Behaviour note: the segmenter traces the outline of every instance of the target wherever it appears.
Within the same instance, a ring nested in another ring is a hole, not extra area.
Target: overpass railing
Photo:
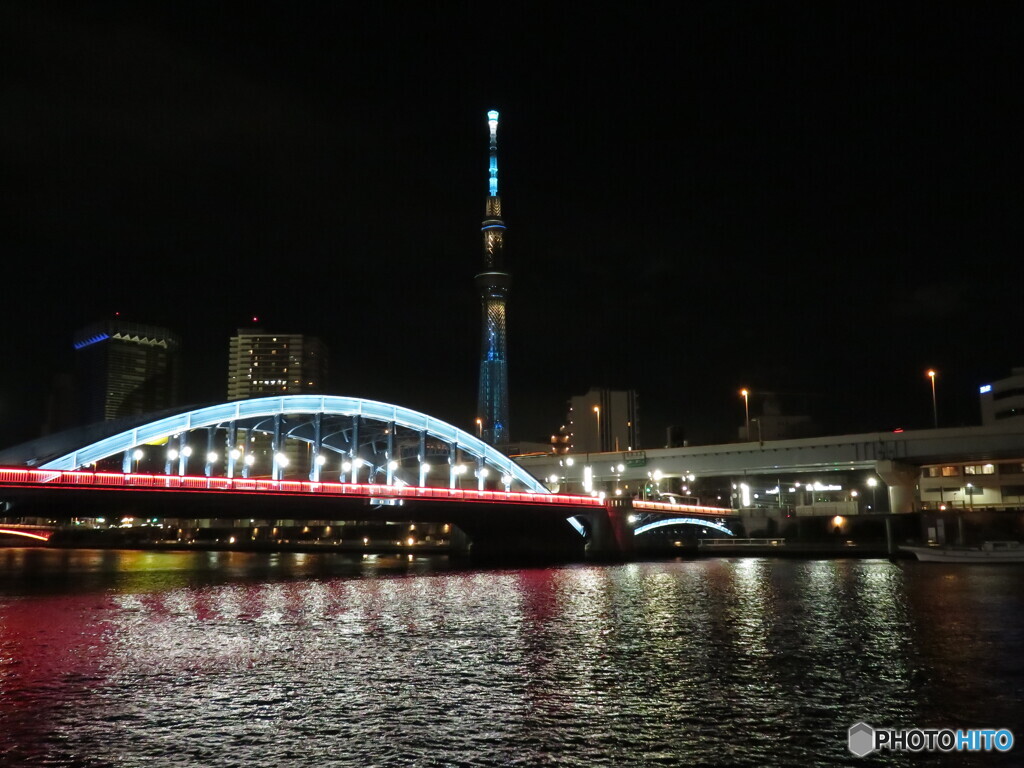
[[[81,471],[42,470],[18,468],[0,468],[0,487],[24,487],[120,489],[129,490],[244,493],[354,497],[373,499],[411,499],[489,503],[531,504],[541,506],[602,507],[604,502],[595,497],[564,494],[548,494],[398,485],[338,483],[244,478],[166,475]]]
[[[738,513],[734,509],[699,505],[676,504],[663,502],[658,502],[634,499],[632,503],[633,510],[642,510],[666,513],[672,513],[685,512],[699,514],[722,516],[734,516]]]

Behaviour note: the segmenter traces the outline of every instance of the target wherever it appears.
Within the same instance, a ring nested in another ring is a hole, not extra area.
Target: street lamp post
[[[936,385],[935,381],[937,373],[935,370],[928,370],[927,373],[931,383],[931,389],[933,409],[933,418],[934,428],[938,428],[936,391]]]
[[[750,441],[750,426],[749,403],[749,391],[745,388],[741,389],[740,393],[744,400],[745,414],[745,440]]]
[[[872,492],[872,506],[871,508],[873,513],[877,511],[876,504],[876,497],[878,481],[875,477],[869,477],[867,480],[867,485],[871,488]]]
[[[597,424],[597,448],[598,452],[603,452],[603,444],[601,430],[600,407],[596,405],[594,405],[593,410],[596,416]]]
[[[476,424],[477,428],[478,438],[482,439],[482,418],[476,418]]]

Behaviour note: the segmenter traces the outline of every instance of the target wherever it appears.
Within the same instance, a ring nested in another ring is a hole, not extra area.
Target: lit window
[[[983,465],[968,465],[964,467],[965,474],[970,475],[990,475],[995,473],[995,466],[992,464],[985,464]]]

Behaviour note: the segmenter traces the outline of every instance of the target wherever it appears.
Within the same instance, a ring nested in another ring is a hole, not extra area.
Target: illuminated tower
[[[490,138],[489,147],[489,191],[486,203],[486,217],[482,224],[484,255],[483,271],[475,277],[481,298],[483,326],[478,396],[478,423],[481,435],[485,441],[493,445],[507,444],[510,440],[509,431],[508,375],[506,333],[506,301],[510,284],[510,275],[504,270],[503,253],[503,238],[505,226],[501,216],[501,204],[498,192],[497,163],[497,141],[498,111],[492,110],[487,113]]]

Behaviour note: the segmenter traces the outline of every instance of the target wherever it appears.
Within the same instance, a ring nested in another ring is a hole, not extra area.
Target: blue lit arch
[[[639,535],[658,528],[667,527],[677,525],[695,525],[712,528],[730,536],[736,535],[725,526],[716,522],[694,518],[669,518],[648,523],[637,527],[634,531],[634,535]]]
[[[157,443],[184,432],[223,425],[227,423],[277,416],[319,413],[328,416],[360,417],[371,421],[393,423],[398,427],[425,433],[478,459],[521,484],[526,490],[538,493],[550,493],[539,480],[484,441],[444,421],[406,407],[354,397],[299,395],[240,400],[196,409],[158,419],[88,444],[45,463],[39,468],[58,470],[74,470],[147,444]]]

